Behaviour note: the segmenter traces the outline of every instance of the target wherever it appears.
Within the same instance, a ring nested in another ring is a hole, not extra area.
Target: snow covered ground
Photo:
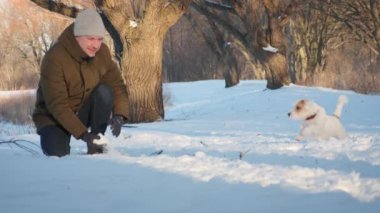
[[[0,144],[0,212],[144,212],[203,213],[302,212],[380,212],[380,96],[359,94],[349,91],[304,87],[293,85],[275,91],[265,90],[265,81],[243,81],[236,87],[225,89],[223,80],[166,84],[164,89],[171,94],[172,105],[165,108],[165,121],[161,122],[125,125],[119,138],[115,138],[107,131],[106,136],[110,142],[108,154],[87,156],[84,142],[72,139],[70,156],[59,158],[42,156],[39,146],[39,138],[32,128],[0,123],[0,142],[15,139],[30,141],[18,143],[29,148],[29,152],[13,144]],[[287,114],[298,99],[308,98],[325,107],[328,113],[333,113],[338,97],[341,93],[349,97],[349,103],[343,108],[342,121],[350,135],[345,140],[311,141],[298,142],[294,139],[299,131],[300,123],[289,119]]]

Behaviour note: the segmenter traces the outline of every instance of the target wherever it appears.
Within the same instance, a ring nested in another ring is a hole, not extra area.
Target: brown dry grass
[[[32,117],[31,116],[35,106],[35,93],[25,92],[27,93],[18,94],[13,96],[9,95],[3,96],[0,95],[0,121],[9,122],[16,124],[20,124],[33,125]],[[164,101],[164,105],[168,107],[172,105],[172,96],[169,88],[165,88],[163,96]]]
[[[312,77],[312,79],[308,79],[306,85],[313,86],[317,86],[347,90],[352,90],[360,93],[369,94],[379,94],[380,92],[380,70],[380,65],[376,65],[376,57],[372,55],[370,51],[357,43],[353,43],[352,46],[344,47],[341,49],[333,51],[328,58],[326,70],[320,71],[316,71]]]
[[[313,86],[317,86],[345,90],[350,90],[361,93],[366,94],[380,94],[380,81],[375,79],[380,79],[380,73],[371,72],[366,70],[360,70],[356,71],[349,69],[345,70],[337,69],[338,72],[325,72],[321,71],[313,75],[313,79],[311,79],[305,85]]]
[[[25,93],[23,94],[18,94],[15,96],[0,96],[0,119],[1,121],[10,122],[17,124],[26,124],[31,125],[33,124],[32,120],[31,115],[33,111],[35,102],[35,97],[34,93]]]

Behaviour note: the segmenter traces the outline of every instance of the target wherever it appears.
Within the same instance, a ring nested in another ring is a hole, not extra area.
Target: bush
[[[35,99],[35,93],[29,90],[25,92],[19,92],[12,94],[14,92],[6,92],[10,94],[3,95],[2,96],[0,92],[0,117],[1,121],[10,122],[16,124],[26,124],[31,125],[33,124],[31,115],[34,109]]]

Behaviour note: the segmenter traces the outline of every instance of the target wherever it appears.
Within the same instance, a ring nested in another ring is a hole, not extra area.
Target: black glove
[[[114,115],[116,116],[113,116],[110,123],[111,125],[112,134],[116,137],[118,137],[119,136],[121,131],[121,127],[125,122],[125,121],[124,117],[119,115]]]
[[[98,135],[86,132],[81,137],[81,139],[87,143],[87,149],[88,147],[87,154],[91,154],[102,153],[104,152],[104,146],[102,145],[95,144],[94,141],[96,139],[100,139],[100,136]]]

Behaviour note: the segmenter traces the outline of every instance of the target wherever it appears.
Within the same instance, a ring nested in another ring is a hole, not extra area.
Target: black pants
[[[85,101],[83,105],[78,112],[78,116],[82,123],[87,127],[91,128],[91,132],[95,134],[101,133],[104,134],[106,130],[109,119],[112,111],[113,101],[113,93],[111,88],[105,85],[101,84],[94,89],[89,98]],[[61,157],[70,154],[70,142],[71,134],[67,131],[60,125],[53,125],[42,128],[39,132],[41,147],[44,153],[49,156],[56,156]]]

